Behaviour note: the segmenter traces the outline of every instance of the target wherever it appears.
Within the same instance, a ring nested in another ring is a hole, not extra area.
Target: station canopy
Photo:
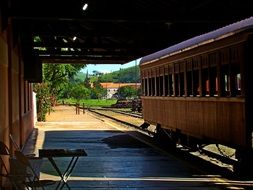
[[[6,2],[9,9],[9,16],[14,20],[14,26],[21,41],[23,50],[27,52],[31,52],[44,63],[74,63],[97,64],[123,64],[137,59],[165,48],[192,37],[205,33],[234,22],[253,16],[253,11],[250,0],[239,1],[235,0],[43,0],[27,1],[13,0]]]

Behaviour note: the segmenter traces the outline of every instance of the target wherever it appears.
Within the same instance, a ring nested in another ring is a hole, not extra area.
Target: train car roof
[[[215,41],[242,31],[246,30],[250,28],[253,28],[253,17],[251,17],[244,20],[228,25],[213,31],[204,34],[199,36],[197,36],[182,42],[174,45],[162,50],[146,56],[144,57],[140,60],[140,64],[149,63],[170,56],[190,49],[196,47]]]

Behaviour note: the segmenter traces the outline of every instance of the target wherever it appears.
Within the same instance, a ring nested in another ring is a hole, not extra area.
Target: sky
[[[83,73],[87,73],[87,69],[88,71],[88,73],[91,74],[94,72],[92,71],[98,71],[104,73],[109,73],[115,71],[117,71],[121,69],[131,67],[136,65],[140,65],[139,64],[140,59],[137,59],[139,60],[129,62],[125,64],[95,64],[97,65],[92,64],[88,64],[85,68],[81,70]]]

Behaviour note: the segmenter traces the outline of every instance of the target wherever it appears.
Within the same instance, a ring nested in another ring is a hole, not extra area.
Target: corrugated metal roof
[[[148,62],[152,62],[159,59],[181,52],[190,48],[193,48],[210,42],[224,37],[230,35],[232,35],[246,29],[253,28],[253,17],[251,17],[246,19],[226,26],[218,29],[190,39],[177,44],[152,54],[148,55],[144,57],[140,60],[140,64],[146,63]]]

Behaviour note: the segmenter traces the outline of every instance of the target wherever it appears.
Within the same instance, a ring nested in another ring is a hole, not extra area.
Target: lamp
[[[87,10],[88,6],[88,3],[84,3],[83,7],[82,8],[83,11]]]

